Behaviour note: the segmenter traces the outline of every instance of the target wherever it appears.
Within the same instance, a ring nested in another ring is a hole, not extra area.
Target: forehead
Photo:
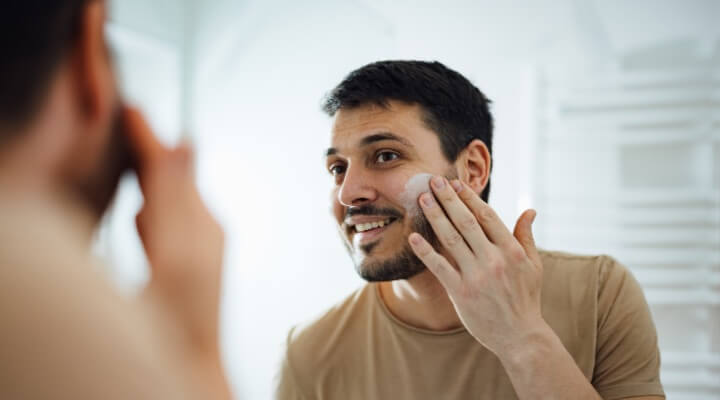
[[[371,135],[381,134],[391,134],[404,140],[415,147],[439,146],[439,140],[434,132],[427,127],[423,121],[422,108],[418,105],[412,105],[395,101],[390,101],[387,108],[374,104],[370,104],[350,109],[340,109],[335,115],[333,120],[331,138],[331,147],[339,153],[350,152],[360,147],[363,139]]]

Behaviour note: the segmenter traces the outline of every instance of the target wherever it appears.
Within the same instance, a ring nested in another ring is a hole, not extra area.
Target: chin
[[[380,282],[409,279],[422,272],[426,269],[422,261],[417,258],[409,247],[405,247],[395,255],[388,257],[382,258],[370,256],[360,257],[355,257],[355,268],[360,277],[369,282]]]

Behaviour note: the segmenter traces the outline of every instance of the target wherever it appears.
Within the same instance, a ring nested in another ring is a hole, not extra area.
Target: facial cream
[[[418,198],[422,193],[430,191],[430,181],[433,176],[432,174],[424,173],[420,173],[411,177],[406,183],[403,191],[400,196],[401,201],[409,216],[415,216],[420,214],[420,208],[418,202]]]

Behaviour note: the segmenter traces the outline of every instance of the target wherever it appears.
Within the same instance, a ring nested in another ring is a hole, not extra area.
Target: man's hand
[[[206,207],[195,185],[190,149],[185,144],[171,150],[158,141],[138,110],[127,109],[124,116],[130,143],[137,157],[137,175],[145,201],[136,219],[137,228],[152,270],[152,279],[145,293],[151,300],[158,302],[170,317],[171,322],[178,327],[193,357],[212,362],[219,361],[218,334],[219,302],[224,242],[223,231]]]
[[[510,233],[495,212],[469,187],[455,180],[451,184],[444,178],[434,177],[431,185],[434,193],[424,193],[419,200],[423,211],[445,250],[445,256],[437,252],[420,234],[410,234],[409,241],[415,253],[444,286],[462,322],[471,334],[486,347],[502,358],[522,346],[536,333],[547,333],[548,327],[541,315],[541,292],[543,267],[532,236],[531,226],[536,214],[531,210],[526,211],[518,220],[514,234]]]

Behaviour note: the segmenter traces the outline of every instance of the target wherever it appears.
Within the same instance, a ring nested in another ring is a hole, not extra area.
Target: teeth
[[[362,232],[377,228],[381,228],[390,223],[390,219],[387,219],[387,220],[368,223],[363,223],[354,225],[357,232]]]

